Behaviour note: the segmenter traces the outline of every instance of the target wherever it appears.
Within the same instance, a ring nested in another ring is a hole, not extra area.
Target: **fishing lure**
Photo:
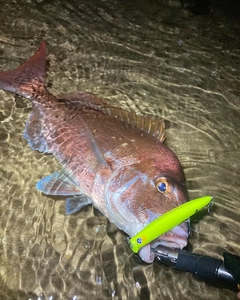
[[[198,198],[185,203],[171,210],[160,216],[147,225],[146,227],[130,239],[129,238],[129,243],[131,248],[134,253],[137,253],[140,249],[154,240],[168,231],[180,224],[187,219],[211,202],[212,198],[211,196],[203,196],[205,197]]]

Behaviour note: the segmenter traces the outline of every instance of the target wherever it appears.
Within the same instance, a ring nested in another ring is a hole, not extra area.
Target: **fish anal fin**
[[[69,215],[77,212],[83,208],[81,207],[83,207],[92,203],[92,199],[86,195],[84,194],[80,194],[82,195],[72,197],[67,199],[66,200],[66,205],[65,203],[66,210],[66,214]]]
[[[63,170],[60,172],[55,172],[52,174],[43,178],[36,184],[36,188],[43,193],[47,195],[52,195],[69,196],[82,194],[82,192],[78,184],[72,176],[65,171]]]
[[[32,150],[37,150],[41,152],[47,153],[51,153],[51,151],[46,139],[44,135],[43,136],[42,123],[41,113],[38,107],[36,103],[30,115],[26,124],[25,130],[23,135],[24,137],[28,142]]]
[[[17,68],[13,70],[2,72],[0,72],[0,87],[1,89],[16,93],[27,98],[31,98],[33,99],[36,92],[36,89],[40,89],[40,87],[44,87],[45,76],[46,54],[46,47],[45,42],[42,42],[39,48],[33,56],[32,56],[26,61]]]

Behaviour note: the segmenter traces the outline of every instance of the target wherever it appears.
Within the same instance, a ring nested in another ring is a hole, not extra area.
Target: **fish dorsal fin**
[[[100,107],[105,105],[105,103],[93,94],[85,92],[79,91],[69,94],[60,95],[56,98],[61,99],[65,99],[65,101],[67,100],[71,103],[75,105],[75,106],[86,107],[98,110],[100,109]]]
[[[65,99],[77,107],[80,107],[85,110],[89,109],[93,109],[97,111],[100,111],[105,114],[112,116],[121,120],[145,132],[150,134],[155,137],[161,142],[163,142],[165,138],[165,128],[164,119],[160,118],[159,116],[147,114],[138,114],[132,110],[128,111],[117,107],[111,106],[98,98],[94,95],[90,93],[80,92],[76,92],[69,95],[62,95],[58,98]]]
[[[110,106],[104,105],[104,107],[101,107],[100,110],[107,114],[119,119],[139,129],[144,131],[145,132],[150,134],[155,137],[162,143],[165,139],[165,126],[164,119],[160,118],[159,116],[148,114],[138,114],[132,110],[131,111],[127,111],[117,107]]]

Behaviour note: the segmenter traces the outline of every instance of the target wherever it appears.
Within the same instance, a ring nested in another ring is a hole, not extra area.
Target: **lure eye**
[[[157,179],[156,182],[156,189],[161,193],[167,193],[171,192],[171,185],[168,180],[164,177],[161,177]]]

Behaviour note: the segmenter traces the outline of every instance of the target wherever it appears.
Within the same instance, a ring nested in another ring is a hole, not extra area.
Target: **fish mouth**
[[[187,222],[184,222],[166,233],[162,235],[149,244],[140,249],[139,253],[138,253],[140,257],[144,262],[148,263],[152,263],[155,259],[156,253],[154,250],[158,245],[161,245],[171,249],[181,249],[183,248],[187,245],[189,233],[189,226]]]

